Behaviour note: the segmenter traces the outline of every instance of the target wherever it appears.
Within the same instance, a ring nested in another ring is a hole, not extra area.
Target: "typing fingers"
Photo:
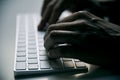
[[[56,22],[59,18],[62,12],[65,10],[65,7],[64,4],[65,6],[64,2],[66,1],[62,0],[58,0],[58,1],[54,7],[50,18],[48,22],[50,24],[56,23]]]
[[[76,12],[71,15],[67,17],[62,20],[58,21],[58,23],[67,22],[76,21],[74,20],[81,19],[87,19],[85,20],[91,21],[91,19],[98,19],[102,21],[102,19],[94,15],[87,11],[78,11],[80,12]]]
[[[51,31],[49,35],[47,35],[46,39],[45,37],[45,41],[44,45],[47,51],[48,50],[49,52],[50,49],[55,47],[58,46],[60,45],[58,44],[70,44],[68,43],[73,44],[78,44],[78,43],[80,40],[79,41],[80,33],[71,31],[59,30],[54,30],[52,31]],[[75,38],[76,38],[76,39],[75,40]]]
[[[50,1],[48,5],[47,5],[42,17],[42,19],[38,27],[38,30],[42,30],[45,26],[49,19],[52,13],[53,8],[57,2],[59,0],[53,0],[51,1]]]
[[[76,20],[78,21],[68,22],[59,23],[51,25],[50,25],[46,32],[45,37],[44,35],[44,40],[46,37],[51,31],[56,30],[64,30],[73,31],[82,32],[86,32],[91,30],[92,31],[97,29],[100,28],[93,25],[86,20]]]
[[[47,6],[52,0],[44,0],[43,3],[41,14],[42,17],[44,13],[44,11],[45,11]]]

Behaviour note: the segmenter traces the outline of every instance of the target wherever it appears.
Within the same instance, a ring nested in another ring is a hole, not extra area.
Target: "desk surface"
[[[15,37],[16,21],[16,15],[19,13],[40,13],[41,9],[42,3],[43,0],[1,0],[0,3],[0,80],[90,80],[88,79],[97,80],[120,80],[120,76],[114,75],[113,75],[109,72],[105,70],[101,69],[94,69],[92,68],[90,72],[85,74],[73,73],[62,73],[58,74],[44,75],[37,76],[25,77],[19,79],[15,79],[14,76],[13,69],[14,57],[15,41]]]

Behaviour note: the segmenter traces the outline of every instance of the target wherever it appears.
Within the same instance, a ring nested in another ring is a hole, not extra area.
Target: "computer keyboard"
[[[43,45],[44,43],[43,37],[45,32],[37,31],[37,26],[40,20],[40,19],[39,15],[35,14],[19,14],[16,19],[16,37],[15,54],[14,71],[15,76],[24,75],[37,74],[41,74],[57,72],[75,72],[79,71],[81,73],[87,72],[88,70],[86,64],[77,59],[69,58],[50,59],[47,57],[47,53]]]

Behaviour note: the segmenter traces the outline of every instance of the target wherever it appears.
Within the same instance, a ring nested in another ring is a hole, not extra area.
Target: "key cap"
[[[38,60],[36,59],[28,59],[28,64],[37,64],[38,62]]]
[[[26,52],[17,52],[17,56],[20,57],[25,57],[26,56]]]
[[[42,38],[43,40],[44,34],[45,33],[38,32],[38,38],[41,39]]]
[[[78,59],[74,59],[74,61],[81,61]]]
[[[28,54],[36,54],[37,52],[37,50],[35,49],[29,49],[28,52]]]
[[[31,50],[32,49],[36,49],[36,45],[28,45],[28,49]]]
[[[63,67],[62,68],[62,64],[60,60],[61,59],[58,59],[54,60],[50,60],[50,64],[53,69],[62,69]]]
[[[36,42],[34,41],[30,41],[29,40],[28,45],[36,45]]]
[[[36,35],[34,34],[29,34],[28,37],[34,37]]]
[[[16,60],[18,62],[25,62],[26,61],[26,57],[17,57]]]
[[[21,40],[25,40],[26,39],[25,36],[19,36],[18,39]]]
[[[21,44],[21,43],[25,44],[26,40],[25,42],[26,39],[20,39],[18,38],[17,42]]]
[[[40,68],[43,69],[50,69],[50,66],[48,61],[40,61]]]
[[[16,70],[25,70],[26,68],[26,62],[17,62],[16,65]]]
[[[46,49],[42,46],[39,46],[39,50],[42,51],[40,50],[44,50]]]
[[[35,41],[36,40],[35,37],[30,37],[29,36],[28,41]]]
[[[17,47],[24,47],[25,49],[26,45],[27,44],[21,43],[19,44],[18,42]]]
[[[42,43],[37,44],[41,47],[43,47],[45,45]]]
[[[40,52],[39,50],[39,55],[42,56],[46,56],[47,55],[46,51],[42,50]]]
[[[65,68],[74,68],[74,65],[72,61],[64,61],[63,63]]]
[[[37,58],[37,54],[28,54],[28,59],[36,59]]]
[[[40,43],[43,43],[44,41],[44,40],[40,38],[41,39],[38,39],[39,44]]]
[[[61,58],[65,61],[72,61],[72,58]]]
[[[26,49],[23,47],[18,47],[17,50],[17,52],[26,52]]]
[[[28,69],[31,70],[37,70],[38,68],[38,64],[28,64]]]
[[[42,60],[40,61],[44,60],[48,60],[48,57],[46,56],[39,56],[39,60]]]
[[[75,63],[76,67],[78,68],[85,67],[85,64],[82,62],[78,61],[76,62]]]

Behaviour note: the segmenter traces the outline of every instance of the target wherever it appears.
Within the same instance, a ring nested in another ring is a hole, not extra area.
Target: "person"
[[[119,51],[120,43],[120,28],[119,24],[120,24],[119,8],[119,0],[112,0],[114,1],[110,3],[106,3],[100,4],[102,3],[97,2],[97,0],[44,0],[44,3],[41,15],[42,17],[42,19],[38,27],[38,30],[42,30],[46,29],[46,33],[44,37],[44,41],[45,41],[44,45],[46,49],[48,52],[48,56],[51,58],[67,57],[72,58],[80,59],[80,60],[88,63],[97,65],[114,72],[118,72],[119,74],[120,69],[119,62],[120,58],[119,57],[120,49]],[[65,10],[69,10],[74,13],[73,14],[61,20],[59,20],[60,14]],[[50,25],[46,28],[46,24]]]

